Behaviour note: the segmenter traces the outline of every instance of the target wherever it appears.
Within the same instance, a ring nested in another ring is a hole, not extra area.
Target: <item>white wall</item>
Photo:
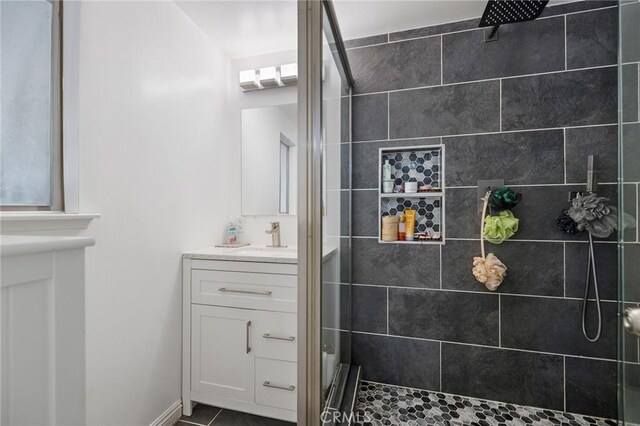
[[[239,183],[223,178],[239,172],[240,145],[229,143],[229,122],[227,118],[228,63],[217,48],[172,2],[83,2],[81,13],[80,96],[80,211],[101,213],[102,217],[91,225],[90,232],[96,239],[96,246],[87,252],[87,381],[88,425],[148,425],[180,397],[181,367],[181,252],[221,241],[227,216],[239,214]]]

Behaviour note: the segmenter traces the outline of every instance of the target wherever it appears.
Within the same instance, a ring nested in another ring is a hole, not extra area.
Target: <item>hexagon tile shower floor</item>
[[[615,426],[617,421],[550,410],[471,398],[437,392],[392,386],[362,381],[357,399],[356,418],[361,421],[358,425],[401,425],[405,426],[426,425],[470,425],[491,426],[524,425]]]

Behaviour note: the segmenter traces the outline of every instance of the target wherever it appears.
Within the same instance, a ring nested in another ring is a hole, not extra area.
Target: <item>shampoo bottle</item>
[[[383,181],[390,181],[391,179],[391,164],[390,166],[389,161],[387,158],[384,163],[382,167],[382,172],[383,170],[382,177]]]

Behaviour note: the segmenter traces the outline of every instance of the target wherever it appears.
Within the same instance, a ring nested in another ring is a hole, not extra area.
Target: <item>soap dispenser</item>
[[[390,181],[391,179],[391,166],[388,159],[386,159],[383,165],[382,169],[383,171],[382,175],[382,180],[385,181]]]

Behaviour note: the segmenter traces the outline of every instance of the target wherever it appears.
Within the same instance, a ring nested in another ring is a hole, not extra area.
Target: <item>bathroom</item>
[[[0,342],[0,425],[388,425],[640,424],[640,101],[640,3],[635,0],[509,0],[109,1],[35,1],[0,1],[2,124],[0,147]]]

